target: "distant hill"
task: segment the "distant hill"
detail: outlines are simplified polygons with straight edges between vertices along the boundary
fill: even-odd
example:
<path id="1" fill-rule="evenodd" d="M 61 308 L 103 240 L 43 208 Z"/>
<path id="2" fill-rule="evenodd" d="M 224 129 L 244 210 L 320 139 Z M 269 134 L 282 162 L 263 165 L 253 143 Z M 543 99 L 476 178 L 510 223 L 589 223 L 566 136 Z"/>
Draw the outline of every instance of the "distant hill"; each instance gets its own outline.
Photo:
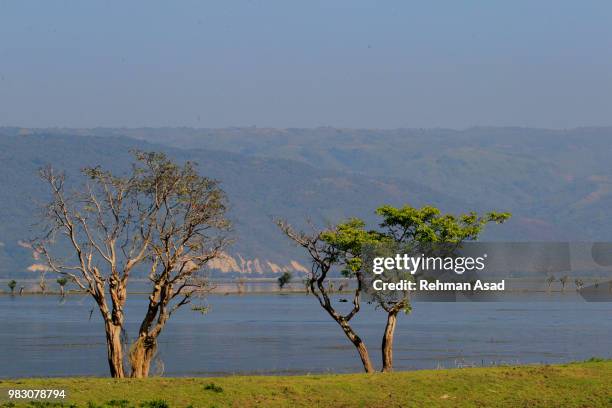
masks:
<path id="1" fill-rule="evenodd" d="M 612 135 L 612 128 L 586 128 L 560 131 L 518 128 L 476 128 L 459 131 L 439 129 L 359 130 L 326 128 L 308 129 L 270 129 L 248 128 L 212 129 L 166 128 L 160 129 L 40 129 L 0 128 L 0 155 L 3 165 L 0 187 L 0 277 L 22 272 L 35 262 L 21 240 L 27 239 L 35 202 L 45 197 L 44 187 L 35 177 L 37 168 L 47 163 L 66 170 L 73 177 L 82 166 L 98 164 L 120 171 L 128 167 L 128 149 L 162 150 L 179 160 L 195 160 L 204 174 L 219 179 L 230 198 L 237 242 L 228 252 L 227 262 L 217 266 L 226 273 L 248 272 L 264 276 L 286 269 L 298 270 L 307 264 L 300 251 L 288 244 L 271 222 L 272 217 L 282 217 L 298 223 L 309 218 L 320 224 L 354 215 L 373 221 L 372 210 L 383 203 L 420 205 L 430 203 L 449 211 L 498 209 L 512 211 L 515 215 L 508 225 L 490 228 L 483 239 L 528 240 L 612 240 Z"/>
<path id="2" fill-rule="evenodd" d="M 79 170 L 86 166 L 99 165 L 121 173 L 129 169 L 129 149 L 164 151 L 178 161 L 191 160 L 197 162 L 201 173 L 221 181 L 230 201 L 230 217 L 233 222 L 236 242 L 229 250 L 223 262 L 215 265 L 220 273 L 249 273 L 259 276 L 268 276 L 285 270 L 304 271 L 307 266 L 303 254 L 283 237 L 272 222 L 275 217 L 285 218 L 300 225 L 309 218 L 321 225 L 355 215 L 372 219 L 372 210 L 382 203 L 400 204 L 412 197 L 411 202 L 418 204 L 436 202 L 450 209 L 462 207 L 453 198 L 414 182 L 365 177 L 338 171 L 316 168 L 302 162 L 280 159 L 254 157 L 228 152 L 199 149 L 179 149 L 150 143 L 125 137 L 88 137 L 42 133 L 21 135 L 6 131 L 0 138 L 0 158 L 3 168 L 0 184 L 0 276 L 21 276 L 29 269 L 34 271 L 43 266 L 27 245 L 27 240 L 35 234 L 36 228 L 31 226 L 36 220 L 38 205 L 48 199 L 45 185 L 37 179 L 37 170 L 47 164 L 66 171 L 69 181 L 79 182 Z"/>

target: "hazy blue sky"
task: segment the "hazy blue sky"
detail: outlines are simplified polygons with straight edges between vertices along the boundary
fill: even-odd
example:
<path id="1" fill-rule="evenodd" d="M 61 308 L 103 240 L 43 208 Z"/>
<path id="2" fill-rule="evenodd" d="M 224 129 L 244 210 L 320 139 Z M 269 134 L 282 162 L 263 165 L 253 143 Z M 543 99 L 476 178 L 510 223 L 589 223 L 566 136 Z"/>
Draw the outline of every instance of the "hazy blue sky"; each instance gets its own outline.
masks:
<path id="1" fill-rule="evenodd" d="M 374 1 L 140 1 L 0 1 L 0 125 L 37 126 L 182 126 L 213 127 L 236 126 L 309 127 L 325 125 L 348 127 L 465 127 L 475 125 L 513 125 L 562 128 L 589 125 L 612 125 L 612 2 L 608 1 Z"/>

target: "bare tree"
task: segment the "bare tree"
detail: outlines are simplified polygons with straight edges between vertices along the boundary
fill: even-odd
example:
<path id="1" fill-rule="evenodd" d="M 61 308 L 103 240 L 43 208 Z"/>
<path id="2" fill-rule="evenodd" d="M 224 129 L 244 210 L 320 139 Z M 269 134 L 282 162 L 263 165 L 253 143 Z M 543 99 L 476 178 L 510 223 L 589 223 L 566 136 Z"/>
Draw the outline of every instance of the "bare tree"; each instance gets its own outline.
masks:
<path id="1" fill-rule="evenodd" d="M 304 285 L 304 289 L 306 294 L 309 294 L 310 292 L 310 279 L 307 277 L 303 279 L 302 282 Z"/>
<path id="2" fill-rule="evenodd" d="M 336 310 L 332 304 L 326 284 L 331 269 L 341 263 L 345 255 L 340 247 L 326 239 L 326 235 L 339 233 L 338 227 L 323 231 L 315 232 L 311 234 L 296 231 L 293 227 L 284 221 L 278 220 L 277 224 L 284 234 L 297 244 L 306 250 L 311 259 L 311 271 L 307 278 L 310 291 L 317 299 L 320 305 L 341 328 L 346 336 L 357 350 L 365 372 L 370 373 L 375 372 L 365 342 L 360 338 L 350 324 L 351 319 L 359 312 L 360 308 L 362 286 L 359 279 L 357 286 L 353 293 L 353 301 L 351 310 L 344 314 Z M 360 273 L 357 268 L 355 273 Z"/>
<path id="3" fill-rule="evenodd" d="M 84 169 L 83 173 L 89 180 L 83 189 L 69 192 L 66 188 L 64 175 L 48 167 L 40 171 L 41 177 L 50 187 L 53 199 L 45 208 L 45 218 L 48 222 L 44 237 L 36 241 L 36 249 L 43 254 L 52 270 L 66 277 L 92 296 L 103 318 L 106 335 L 108 360 L 111 376 L 120 378 L 126 376 L 122 338 L 125 319 L 124 310 L 129 280 L 135 268 L 146 268 L 151 286 L 147 310 L 140 326 L 138 336 L 130 348 L 131 377 L 144 377 L 148 375 L 150 364 L 157 347 L 157 339 L 168 319 L 178 308 L 190 302 L 192 295 L 205 288 L 207 281 L 198 274 L 208 261 L 218 256 L 227 241 L 224 234 L 229 225 L 225 217 L 225 196 L 216 181 L 199 176 L 193 164 L 188 162 L 180 166 L 167 159 L 164 154 L 134 152 L 136 161 L 129 175 L 120 177 L 98 167 Z M 69 243 L 71 257 L 58 259 L 49 252 L 49 245 L 62 237 Z"/>
<path id="4" fill-rule="evenodd" d="M 330 293 L 334 293 L 335 289 L 335 288 L 334 284 L 332 280 L 331 279 L 328 283 L 328 292 Z"/>
<path id="5" fill-rule="evenodd" d="M 240 276 L 236 279 L 237 293 L 239 294 L 243 294 L 245 291 L 245 278 L 241 276 Z"/>
<path id="6" fill-rule="evenodd" d="M 46 294 L 47 283 L 46 282 L 46 276 L 47 270 L 43 268 L 39 273 L 39 280 L 38 284 L 42 294 Z"/>
<path id="7" fill-rule="evenodd" d="M 546 278 L 547 287 L 547 291 L 550 292 L 551 290 L 552 285 L 556 280 L 557 279 L 553 276 L 555 275 L 551 275 Z"/>
<path id="8" fill-rule="evenodd" d="M 192 165 L 188 163 L 182 168 L 156 155 L 147 155 L 146 159 L 148 164 L 155 169 L 154 173 L 161 173 L 162 176 L 148 181 L 144 188 L 153 194 L 154 201 L 158 204 L 159 210 L 152 220 L 152 238 L 149 244 L 152 264 L 150 269 L 149 278 L 153 285 L 147 312 L 141 324 L 138 337 L 130 351 L 130 359 L 133 377 L 146 377 L 153 357 L 157 348 L 157 339 L 168 319 L 178 308 L 190 302 L 192 294 L 208 290 L 208 280 L 197 274 L 208 262 L 222 255 L 222 250 L 228 242 L 225 236 L 218 233 L 228 228 L 229 224 L 225 217 L 225 196 L 215 181 L 199 176 Z"/>

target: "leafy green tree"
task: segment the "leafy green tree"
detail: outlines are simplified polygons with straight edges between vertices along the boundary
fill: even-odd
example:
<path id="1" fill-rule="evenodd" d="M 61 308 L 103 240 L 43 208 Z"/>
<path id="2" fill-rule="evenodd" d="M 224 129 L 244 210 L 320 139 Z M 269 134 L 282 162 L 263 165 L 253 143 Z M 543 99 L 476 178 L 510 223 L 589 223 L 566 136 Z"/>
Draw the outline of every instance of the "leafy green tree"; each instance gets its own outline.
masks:
<path id="1" fill-rule="evenodd" d="M 511 216 L 507 213 L 490 212 L 482 216 L 472 212 L 462 215 L 442 214 L 440 210 L 431 206 L 416 208 L 407 205 L 403 207 L 382 206 L 375 211 L 382 219 L 377 230 L 367 230 L 362 220 L 354 218 L 330 228 L 310 234 L 295 231 L 290 225 L 283 221 L 277 222 L 282 231 L 291 239 L 306 250 L 311 259 L 312 265 L 310 279 L 311 293 L 318 298 L 320 304 L 341 327 L 346 335 L 358 350 L 365 372 L 374 372 L 366 345 L 351 326 L 350 321 L 360 310 L 361 295 L 366 281 L 363 265 L 364 250 L 368 247 L 394 244 L 402 247 L 429 244 L 452 244 L 456 247 L 465 241 L 476 240 L 487 222 L 502 223 Z M 403 310 L 408 313 L 412 309 L 407 292 L 401 299 L 381 297 L 376 299 L 380 306 L 387 314 L 387 321 L 382 341 L 383 371 L 391 371 L 393 364 L 393 341 L 398 313 Z M 353 294 L 353 307 L 348 313 L 342 314 L 334 309 L 329 297 L 329 289 L 324 284 L 332 267 L 340 268 L 344 276 L 356 278 L 357 286 Z"/>
<path id="2" fill-rule="evenodd" d="M 65 295 L 65 287 L 68 282 L 68 279 L 65 277 L 61 277 L 57 279 L 56 280 L 56 281 L 60 288 L 60 292 L 62 297 L 66 296 Z"/>
<path id="3" fill-rule="evenodd" d="M 277 280 L 279 287 L 282 290 L 286 284 L 287 284 L 291 281 L 292 277 L 292 274 L 289 272 L 283 272 L 283 273 Z"/>
<path id="4" fill-rule="evenodd" d="M 509 213 L 499 212 L 489 212 L 484 215 L 478 215 L 475 211 L 460 215 L 444 214 L 438 208 L 431 206 L 417 208 L 407 205 L 398 208 L 386 205 L 379 208 L 375 211 L 382 219 L 380 225 L 383 235 L 401 247 L 417 248 L 421 249 L 433 244 L 438 248 L 444 248 L 450 244 L 450 248 L 456 248 L 463 242 L 476 240 L 487 223 L 502 223 L 511 217 Z M 378 303 L 387 314 L 387 320 L 382 342 L 383 373 L 393 370 L 393 342 L 398 313 L 403 310 L 408 314 L 411 310 L 411 304 L 408 292 L 405 292 L 401 299 L 394 298 L 390 300 L 381 297 Z"/>
<path id="5" fill-rule="evenodd" d="M 12 295 L 13 295 L 17 284 L 18 283 L 14 280 L 12 280 L 8 282 L 8 287 L 10 288 L 11 294 Z"/>

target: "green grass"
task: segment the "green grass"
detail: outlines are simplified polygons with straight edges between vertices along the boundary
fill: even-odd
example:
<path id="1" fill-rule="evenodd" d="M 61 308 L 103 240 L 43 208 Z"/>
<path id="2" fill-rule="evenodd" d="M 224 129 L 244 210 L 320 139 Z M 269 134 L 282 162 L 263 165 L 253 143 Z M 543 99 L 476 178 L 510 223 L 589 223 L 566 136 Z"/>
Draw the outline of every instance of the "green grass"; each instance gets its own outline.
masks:
<path id="1" fill-rule="evenodd" d="M 0 387 L 5 393 L 7 388 L 64 388 L 69 394 L 69 401 L 62 406 L 75 406 L 88 408 L 113 407 L 176 408 L 195 407 L 382 407 L 431 406 L 450 407 L 548 407 L 552 406 L 575 407 L 612 407 L 612 361 L 593 359 L 586 362 L 548 366 L 519 366 L 400 372 L 385 374 L 312 375 L 300 376 L 237 376 L 218 378 L 154 378 L 142 380 L 115 380 L 108 378 L 74 378 L 5 380 L 0 382 Z M 21 405 L 0 405 L 11 406 L 53 407 L 58 405 L 22 402 Z"/>

